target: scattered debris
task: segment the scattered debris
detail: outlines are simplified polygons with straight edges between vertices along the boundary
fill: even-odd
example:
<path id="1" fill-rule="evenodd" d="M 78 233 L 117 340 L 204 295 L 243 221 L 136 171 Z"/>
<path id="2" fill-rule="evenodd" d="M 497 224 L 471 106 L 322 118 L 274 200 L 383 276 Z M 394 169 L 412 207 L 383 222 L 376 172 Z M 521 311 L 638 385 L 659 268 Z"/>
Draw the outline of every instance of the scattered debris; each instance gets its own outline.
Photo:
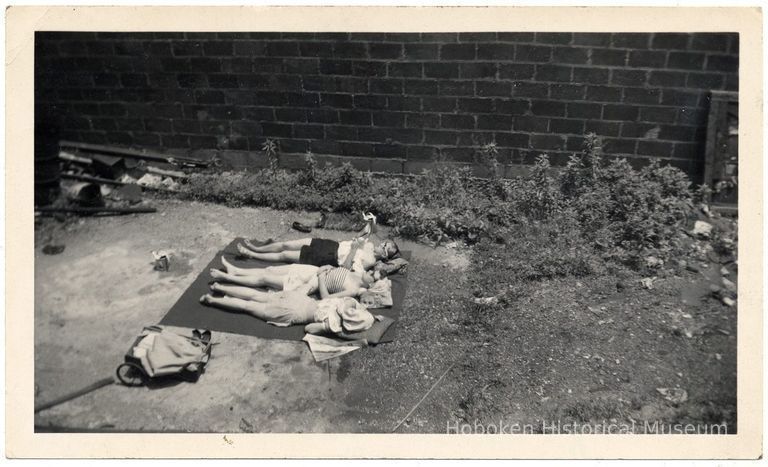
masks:
<path id="1" fill-rule="evenodd" d="M 658 268 L 664 265 L 664 261 L 654 256 L 649 256 L 645 258 L 645 263 L 647 267 L 652 268 Z"/>
<path id="2" fill-rule="evenodd" d="M 42 248 L 42 252 L 47 255 L 56 255 L 62 253 L 65 249 L 65 245 L 60 245 L 48 244 L 50 245 L 46 245 Z"/>
<path id="3" fill-rule="evenodd" d="M 727 290 L 734 293 L 738 290 L 736 284 L 724 277 L 723 277 L 721 281 L 726 290 Z"/>
<path id="4" fill-rule="evenodd" d="M 710 237 L 713 226 L 707 222 L 701 221 L 696 221 L 693 228 L 692 232 L 691 232 L 693 236 L 703 239 L 709 239 Z"/>
<path id="5" fill-rule="evenodd" d="M 724 304 L 730 307 L 731 307 L 735 306 L 736 302 L 735 300 L 729 297 L 725 296 L 721 298 L 721 300 Z"/>
<path id="6" fill-rule="evenodd" d="M 472 301 L 477 304 L 485 305 L 494 304 L 498 303 L 498 296 L 493 296 L 491 297 L 482 297 L 476 298 Z"/>
<path id="7" fill-rule="evenodd" d="M 724 266 L 722 266 L 720 271 L 721 275 L 726 276 L 730 275 L 730 271 Z"/>
<path id="8" fill-rule="evenodd" d="M 675 404 L 679 404 L 684 402 L 688 400 L 688 393 L 684 389 L 678 388 L 656 388 L 656 391 L 663 396 L 666 400 Z"/>
<path id="9" fill-rule="evenodd" d="M 100 186 L 96 184 L 85 182 L 79 182 L 73 184 L 66 189 L 66 195 L 69 200 L 80 206 L 84 206 L 97 207 L 104 206 L 104 200 L 103 200 Z"/>
<path id="10" fill-rule="evenodd" d="M 656 275 L 655 276 L 651 278 L 647 277 L 640 280 L 642 286 L 647 289 L 651 289 L 653 288 L 653 284 L 657 279 Z"/>
<path id="11" fill-rule="evenodd" d="M 137 185 L 144 186 L 154 188 L 161 188 L 163 180 L 159 175 L 147 173 L 137 180 Z"/>
<path id="12" fill-rule="evenodd" d="M 156 250 L 151 252 L 153 256 L 154 260 L 154 269 L 158 271 L 168 271 L 170 266 L 170 253 L 164 250 Z"/>

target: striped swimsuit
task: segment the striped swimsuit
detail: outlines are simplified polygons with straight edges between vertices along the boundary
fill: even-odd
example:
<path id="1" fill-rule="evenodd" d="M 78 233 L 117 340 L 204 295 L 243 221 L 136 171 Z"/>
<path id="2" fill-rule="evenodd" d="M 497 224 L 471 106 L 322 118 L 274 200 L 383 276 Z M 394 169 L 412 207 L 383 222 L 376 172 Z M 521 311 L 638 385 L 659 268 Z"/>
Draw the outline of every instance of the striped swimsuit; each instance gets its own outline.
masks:
<path id="1" fill-rule="evenodd" d="M 340 292 L 344 289 L 344 285 L 347 278 L 349 274 L 349 270 L 345 268 L 341 267 L 337 267 L 332 269 L 327 272 L 325 281 L 327 289 L 329 294 Z"/>

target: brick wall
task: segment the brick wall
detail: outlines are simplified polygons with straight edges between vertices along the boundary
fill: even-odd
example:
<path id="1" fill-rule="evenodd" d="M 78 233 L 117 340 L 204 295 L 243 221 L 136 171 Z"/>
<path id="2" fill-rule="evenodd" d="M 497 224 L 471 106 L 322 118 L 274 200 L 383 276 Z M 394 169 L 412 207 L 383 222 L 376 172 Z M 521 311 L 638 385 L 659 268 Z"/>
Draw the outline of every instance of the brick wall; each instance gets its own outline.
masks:
<path id="1" fill-rule="evenodd" d="M 639 164 L 656 157 L 698 176 L 702 168 L 709 90 L 738 90 L 738 35 L 718 33 L 420 33 L 67 33 L 36 33 L 36 113 L 47 126 L 56 126 L 62 139 L 138 147 L 193 155 L 219 153 L 242 165 L 261 165 L 260 148 L 267 137 L 278 141 L 286 166 L 297 164 L 306 150 L 336 161 L 346 158 L 360 167 L 388 171 L 418 171 L 437 155 L 458 162 L 473 162 L 478 146 L 495 140 L 501 151 L 501 161 L 508 165 L 530 164 L 539 153 L 549 153 L 554 165 L 563 164 L 571 153 L 580 149 L 586 131 L 604 136 L 606 153 L 628 157 Z"/>

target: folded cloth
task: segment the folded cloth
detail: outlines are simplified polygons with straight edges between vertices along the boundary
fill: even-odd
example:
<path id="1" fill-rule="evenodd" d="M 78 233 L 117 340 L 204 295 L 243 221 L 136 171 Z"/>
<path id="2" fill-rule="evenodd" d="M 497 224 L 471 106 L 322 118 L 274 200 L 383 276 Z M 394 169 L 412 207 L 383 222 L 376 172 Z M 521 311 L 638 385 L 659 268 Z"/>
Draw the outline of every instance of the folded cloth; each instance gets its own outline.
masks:
<path id="1" fill-rule="evenodd" d="M 343 331 L 335 335 L 342 339 L 354 341 L 359 340 L 365 340 L 368 344 L 373 345 L 380 343 L 383 336 L 396 320 L 382 315 L 376 315 L 373 325 L 365 331 L 352 333 Z"/>
<path id="2" fill-rule="evenodd" d="M 364 340 L 357 340 L 349 341 L 314 335 L 312 334 L 306 334 L 302 340 L 308 343 L 311 352 L 316 362 L 320 362 L 341 356 L 366 346 L 367 342 Z"/>
<path id="3" fill-rule="evenodd" d="M 369 308 L 381 308 L 390 307 L 393 305 L 392 292 L 392 284 L 390 280 L 386 278 L 375 281 L 360 297 L 360 301 L 364 303 Z"/>

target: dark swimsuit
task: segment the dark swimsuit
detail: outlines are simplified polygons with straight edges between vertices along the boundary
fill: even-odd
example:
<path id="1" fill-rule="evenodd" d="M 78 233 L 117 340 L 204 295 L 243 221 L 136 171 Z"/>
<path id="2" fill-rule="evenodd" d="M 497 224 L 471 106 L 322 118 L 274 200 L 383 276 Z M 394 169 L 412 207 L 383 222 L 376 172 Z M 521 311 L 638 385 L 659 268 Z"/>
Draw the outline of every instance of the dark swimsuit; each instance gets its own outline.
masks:
<path id="1" fill-rule="evenodd" d="M 338 255 L 339 243 L 331 240 L 312 238 L 310 245 L 301 246 L 299 263 L 318 266 L 330 265 L 336 267 L 338 266 Z"/>

